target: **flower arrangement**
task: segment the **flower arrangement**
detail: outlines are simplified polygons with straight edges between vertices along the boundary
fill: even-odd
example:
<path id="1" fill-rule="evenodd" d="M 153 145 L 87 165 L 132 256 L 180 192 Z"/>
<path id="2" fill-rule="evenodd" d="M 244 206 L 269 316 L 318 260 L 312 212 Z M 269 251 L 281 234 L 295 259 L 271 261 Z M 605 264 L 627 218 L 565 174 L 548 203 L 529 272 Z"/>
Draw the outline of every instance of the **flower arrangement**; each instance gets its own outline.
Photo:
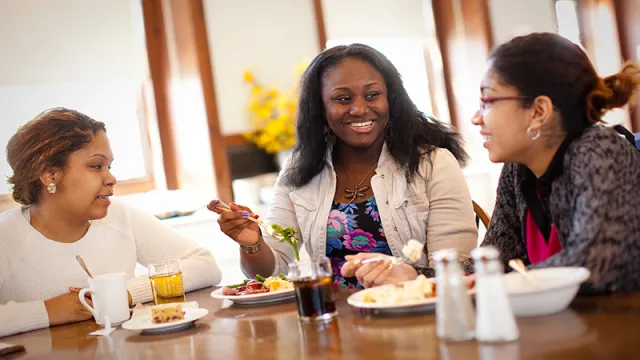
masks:
<path id="1" fill-rule="evenodd" d="M 244 134 L 245 138 L 254 143 L 260 148 L 271 154 L 280 152 L 291 148 L 295 143 L 295 123 L 297 107 L 297 94 L 294 87 L 283 92 L 273 88 L 264 87 L 256 78 L 252 72 L 248 70 L 244 72 L 244 82 L 251 86 L 251 98 L 247 109 L 249 114 L 252 130 Z M 295 84 L 306 66 L 299 65 L 296 73 Z"/>

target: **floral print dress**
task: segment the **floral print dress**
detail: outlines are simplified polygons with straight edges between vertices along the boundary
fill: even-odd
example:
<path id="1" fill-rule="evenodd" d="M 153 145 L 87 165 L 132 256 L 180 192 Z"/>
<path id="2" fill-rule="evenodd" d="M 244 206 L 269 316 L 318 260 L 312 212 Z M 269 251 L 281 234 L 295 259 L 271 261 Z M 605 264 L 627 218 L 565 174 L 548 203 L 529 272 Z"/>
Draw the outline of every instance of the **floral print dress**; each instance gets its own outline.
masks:
<path id="1" fill-rule="evenodd" d="M 345 262 L 345 255 L 354 255 L 361 252 L 372 252 L 392 255 L 383 231 L 375 196 L 365 201 L 355 204 L 345 204 L 334 201 L 329 216 L 327 224 L 327 233 L 326 256 L 330 259 L 333 271 L 333 285 L 335 289 L 346 288 L 362 289 L 355 277 L 345 278 L 341 275 L 341 269 Z"/>

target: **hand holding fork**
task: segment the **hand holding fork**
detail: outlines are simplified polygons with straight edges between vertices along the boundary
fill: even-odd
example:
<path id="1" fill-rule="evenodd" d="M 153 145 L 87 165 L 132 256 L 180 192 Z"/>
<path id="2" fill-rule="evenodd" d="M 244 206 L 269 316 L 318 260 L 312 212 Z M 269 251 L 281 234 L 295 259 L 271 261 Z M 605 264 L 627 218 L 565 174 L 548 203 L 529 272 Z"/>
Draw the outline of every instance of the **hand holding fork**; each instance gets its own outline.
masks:
<path id="1" fill-rule="evenodd" d="M 264 221 L 260 220 L 258 215 L 256 215 L 248 208 L 234 204 L 230 205 L 220 200 L 213 200 L 208 206 L 209 210 L 213 211 L 221 215 L 218 221 L 221 225 L 221 228 L 226 234 L 235 239 L 230 233 L 231 232 L 238 227 L 243 226 L 240 224 L 229 229 L 229 231 L 225 231 L 222 224 L 226 222 L 237 221 L 243 218 L 248 220 L 256 224 L 264 229 L 268 235 L 278 239 L 279 240 L 283 238 L 283 236 L 275 231 L 272 227 L 268 226 Z M 221 214 L 227 212 L 240 212 L 241 217 L 236 216 L 232 219 L 225 219 Z M 243 228 L 237 230 L 243 230 L 245 226 Z M 236 207 L 235 210 L 232 206 Z"/>

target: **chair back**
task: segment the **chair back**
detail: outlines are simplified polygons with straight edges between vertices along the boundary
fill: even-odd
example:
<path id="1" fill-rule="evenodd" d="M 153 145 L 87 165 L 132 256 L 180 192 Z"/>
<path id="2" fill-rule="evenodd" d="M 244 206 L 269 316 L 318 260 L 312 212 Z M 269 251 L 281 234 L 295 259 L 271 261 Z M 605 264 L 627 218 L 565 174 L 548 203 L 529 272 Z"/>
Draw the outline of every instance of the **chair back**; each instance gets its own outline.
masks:
<path id="1" fill-rule="evenodd" d="M 486 229 L 489 226 L 490 218 L 486 212 L 474 201 L 472 201 L 474 212 L 476 216 L 476 225 L 479 227 L 481 221 Z"/>

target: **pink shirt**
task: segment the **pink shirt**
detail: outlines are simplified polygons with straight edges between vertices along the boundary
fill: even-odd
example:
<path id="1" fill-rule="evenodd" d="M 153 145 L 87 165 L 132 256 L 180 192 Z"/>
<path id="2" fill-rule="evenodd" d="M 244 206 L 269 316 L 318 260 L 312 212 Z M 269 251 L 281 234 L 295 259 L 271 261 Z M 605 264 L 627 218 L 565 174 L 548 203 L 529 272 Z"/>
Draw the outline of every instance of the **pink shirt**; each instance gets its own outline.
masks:
<path id="1" fill-rule="evenodd" d="M 533 264 L 541 262 L 562 250 L 562 246 L 557 233 L 555 224 L 552 223 L 551 226 L 548 243 L 537 226 L 535 220 L 528 209 L 525 216 L 526 219 L 525 224 L 525 237 L 528 255 L 530 263 Z"/>

